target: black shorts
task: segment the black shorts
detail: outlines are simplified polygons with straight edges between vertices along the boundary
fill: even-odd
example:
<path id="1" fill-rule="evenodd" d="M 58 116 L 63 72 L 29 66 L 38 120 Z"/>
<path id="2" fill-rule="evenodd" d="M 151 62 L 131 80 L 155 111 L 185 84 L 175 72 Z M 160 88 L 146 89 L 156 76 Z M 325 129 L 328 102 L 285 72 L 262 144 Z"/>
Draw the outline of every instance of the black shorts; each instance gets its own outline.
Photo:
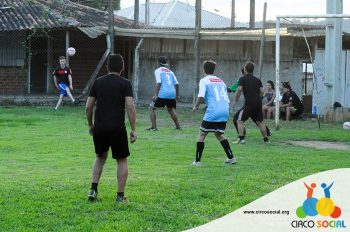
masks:
<path id="1" fill-rule="evenodd" d="M 153 102 L 149 105 L 153 108 L 162 108 L 166 106 L 168 108 L 172 108 L 176 109 L 176 100 L 174 99 L 169 99 L 157 98 L 156 101 Z"/>
<path id="2" fill-rule="evenodd" d="M 95 149 L 95 153 L 100 156 L 105 152 L 107 152 L 111 146 L 112 153 L 112 157 L 115 159 L 124 158 L 129 156 L 130 154 L 128 144 L 127 132 L 125 127 L 119 127 L 117 128 L 110 129 L 98 128 L 94 128 L 93 134 L 93 138 Z"/>
<path id="3" fill-rule="evenodd" d="M 204 132 L 211 132 L 220 133 L 224 134 L 225 133 L 226 123 L 228 122 L 211 122 L 203 120 L 200 127 L 200 130 Z"/>
<path id="4" fill-rule="evenodd" d="M 260 103 L 261 104 L 249 105 L 244 105 L 244 106 L 240 112 L 239 112 L 237 120 L 244 121 L 248 120 L 250 118 L 254 121 L 258 122 L 262 122 L 263 121 L 262 104 Z"/>

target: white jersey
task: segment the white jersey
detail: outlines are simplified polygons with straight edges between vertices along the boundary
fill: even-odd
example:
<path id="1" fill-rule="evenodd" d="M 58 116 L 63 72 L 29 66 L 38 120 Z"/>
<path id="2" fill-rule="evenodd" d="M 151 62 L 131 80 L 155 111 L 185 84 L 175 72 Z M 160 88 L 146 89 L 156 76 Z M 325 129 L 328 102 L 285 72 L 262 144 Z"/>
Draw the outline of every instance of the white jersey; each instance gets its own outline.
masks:
<path id="1" fill-rule="evenodd" d="M 211 122 L 227 122 L 229 117 L 229 99 L 227 93 L 227 89 L 226 85 L 223 80 L 215 76 L 209 75 L 200 80 L 198 97 L 204 98 L 207 106 L 206 112 L 204 116 L 203 120 Z"/>
<path id="2" fill-rule="evenodd" d="M 176 92 L 175 85 L 178 84 L 177 78 L 176 77 L 174 73 L 169 69 L 165 67 L 161 67 L 155 70 L 155 74 L 156 82 L 161 84 L 160 89 L 158 96 L 159 98 L 168 99 L 175 99 L 176 97 Z"/>

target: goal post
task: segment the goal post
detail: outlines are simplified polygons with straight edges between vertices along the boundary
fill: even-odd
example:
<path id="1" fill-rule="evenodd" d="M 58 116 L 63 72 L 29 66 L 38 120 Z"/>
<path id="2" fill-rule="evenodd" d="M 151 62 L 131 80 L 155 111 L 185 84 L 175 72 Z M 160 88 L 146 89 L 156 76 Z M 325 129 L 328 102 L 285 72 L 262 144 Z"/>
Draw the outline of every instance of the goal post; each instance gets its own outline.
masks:
<path id="1" fill-rule="evenodd" d="M 275 75 L 276 73 L 275 86 L 276 92 L 279 91 L 280 87 L 280 74 L 281 50 L 280 52 L 281 46 L 281 41 L 280 37 L 281 33 L 281 20 L 296 19 L 341 19 L 350 18 L 350 14 L 322 14 L 320 15 L 280 15 L 276 16 L 276 33 L 275 54 Z M 280 103 L 278 98 L 275 105 L 275 122 L 276 130 L 280 129 L 279 128 L 279 123 L 280 111 L 279 109 Z M 343 31 L 340 31 L 340 37 L 343 33 Z M 329 83 L 331 84 L 329 85 L 333 87 L 333 83 Z M 332 99 L 334 100 L 334 95 L 333 93 Z M 326 26 L 329 27 L 328 23 Z M 341 43 L 340 46 L 342 46 Z M 333 91 L 334 93 L 334 88 Z M 277 93 L 276 96 L 278 95 Z"/>

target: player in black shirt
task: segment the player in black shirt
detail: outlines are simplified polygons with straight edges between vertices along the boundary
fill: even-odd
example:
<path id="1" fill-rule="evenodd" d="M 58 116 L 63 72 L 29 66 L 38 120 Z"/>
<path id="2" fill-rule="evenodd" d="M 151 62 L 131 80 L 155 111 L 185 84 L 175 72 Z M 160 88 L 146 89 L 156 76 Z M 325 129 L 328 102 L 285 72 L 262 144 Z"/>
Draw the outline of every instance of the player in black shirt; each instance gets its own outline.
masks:
<path id="1" fill-rule="evenodd" d="M 60 66 L 59 66 L 53 71 L 54 81 L 55 85 L 60 92 L 60 94 L 59 99 L 55 108 L 56 111 L 62 102 L 63 98 L 63 97 L 68 95 L 74 104 L 75 100 L 71 93 L 73 89 L 72 78 L 72 73 L 70 68 L 66 66 L 66 60 L 64 56 L 60 56 L 59 59 Z"/>
<path id="2" fill-rule="evenodd" d="M 245 75 L 239 79 L 239 86 L 236 93 L 235 98 L 233 102 L 233 106 L 234 108 L 237 101 L 238 101 L 242 92 L 243 92 L 245 101 L 244 105 L 238 116 L 237 121 L 238 128 L 239 132 L 239 144 L 245 144 L 244 126 L 244 122 L 250 117 L 254 121 L 255 121 L 261 132 L 264 138 L 264 142 L 268 142 L 266 127 L 265 123 L 263 122 L 262 105 L 262 100 L 261 98 L 264 94 L 263 86 L 260 80 L 253 75 L 254 67 L 254 63 L 248 61 L 245 65 L 244 70 Z"/>
<path id="3" fill-rule="evenodd" d="M 292 89 L 289 83 L 290 82 L 287 82 L 283 83 L 283 94 L 280 106 L 280 110 L 281 112 L 285 112 L 286 116 L 286 120 L 290 121 L 293 115 L 294 116 L 298 116 L 302 113 L 304 108 L 302 103 L 297 95 Z"/>
<path id="4" fill-rule="evenodd" d="M 116 200 L 118 202 L 125 202 L 124 190 L 128 175 L 128 169 L 127 158 L 130 154 L 129 151 L 127 134 L 125 124 L 125 107 L 131 127 L 130 140 L 131 143 L 135 142 L 137 137 L 136 132 L 136 113 L 133 96 L 132 87 L 130 81 L 120 76 L 124 68 L 124 63 L 122 55 L 110 55 L 107 65 L 109 73 L 105 76 L 96 79 L 91 88 L 86 105 L 86 112 L 89 129 L 89 133 L 93 136 L 94 145 L 95 147 L 96 159 L 93 166 L 92 179 L 92 185 L 88 197 L 91 202 L 97 199 L 97 188 L 108 154 L 110 146 L 112 151 L 112 157 L 117 160 L 117 168 L 118 190 Z M 94 124 L 92 121 L 95 102 L 96 102 L 96 108 L 94 116 Z"/>

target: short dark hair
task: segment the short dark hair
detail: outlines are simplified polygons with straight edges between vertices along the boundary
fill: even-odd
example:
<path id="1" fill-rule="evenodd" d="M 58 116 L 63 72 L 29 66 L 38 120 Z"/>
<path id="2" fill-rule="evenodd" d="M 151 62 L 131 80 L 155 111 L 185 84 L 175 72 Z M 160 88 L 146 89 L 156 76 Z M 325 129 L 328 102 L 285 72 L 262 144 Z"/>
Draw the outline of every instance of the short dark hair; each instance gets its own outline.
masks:
<path id="1" fill-rule="evenodd" d="M 248 74 L 253 74 L 254 70 L 254 63 L 250 61 L 247 61 L 245 64 L 245 69 Z"/>
<path id="2" fill-rule="evenodd" d="M 216 64 L 213 60 L 206 60 L 203 65 L 204 70 L 206 74 L 213 74 L 215 70 Z"/>
<path id="3" fill-rule="evenodd" d="M 114 54 L 109 56 L 107 63 L 108 70 L 111 72 L 120 72 L 122 71 L 124 66 L 124 62 L 123 57 L 119 54 Z"/>
<path id="4" fill-rule="evenodd" d="M 159 56 L 158 61 L 159 65 L 162 66 L 167 66 L 167 57 L 163 56 Z"/>
<path id="5" fill-rule="evenodd" d="M 59 60 L 66 59 L 64 56 L 60 56 L 59 59 Z"/>

